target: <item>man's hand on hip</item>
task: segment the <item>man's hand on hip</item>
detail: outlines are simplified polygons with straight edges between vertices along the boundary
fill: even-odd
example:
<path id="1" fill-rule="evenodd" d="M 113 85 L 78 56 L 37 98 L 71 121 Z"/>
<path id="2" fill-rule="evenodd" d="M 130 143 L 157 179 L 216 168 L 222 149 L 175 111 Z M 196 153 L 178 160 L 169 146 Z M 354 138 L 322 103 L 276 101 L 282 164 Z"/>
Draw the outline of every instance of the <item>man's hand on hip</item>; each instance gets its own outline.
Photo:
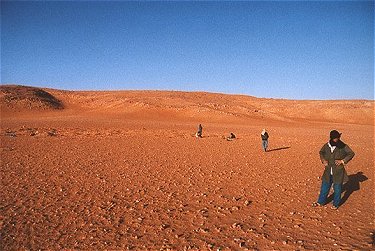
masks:
<path id="1" fill-rule="evenodd" d="M 335 163 L 336 165 L 345 164 L 344 160 L 335 160 Z"/>

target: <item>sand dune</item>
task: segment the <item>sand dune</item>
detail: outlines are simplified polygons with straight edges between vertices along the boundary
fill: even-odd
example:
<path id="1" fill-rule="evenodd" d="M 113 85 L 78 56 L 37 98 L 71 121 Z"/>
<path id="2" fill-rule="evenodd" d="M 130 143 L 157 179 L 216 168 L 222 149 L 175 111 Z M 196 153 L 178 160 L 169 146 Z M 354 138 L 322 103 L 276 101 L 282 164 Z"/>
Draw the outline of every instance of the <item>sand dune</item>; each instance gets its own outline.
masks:
<path id="1" fill-rule="evenodd" d="M 4 116 L 13 116 L 15 111 L 31 110 L 43 108 L 43 110 L 64 108 L 77 113 L 88 112 L 102 112 L 116 114 L 124 114 L 135 117 L 145 117 L 165 119 L 172 118 L 205 121 L 224 121 L 229 119 L 242 122 L 250 119 L 255 120 L 268 120 L 297 122 L 301 120 L 306 121 L 313 121 L 361 124 L 370 125 L 374 123 L 374 101 L 360 100 L 314 101 L 304 101 L 260 98 L 238 95 L 232 95 L 198 92 L 156 91 L 96 91 L 76 92 L 37 88 L 12 85 L 0 86 L 0 103 Z"/>
<path id="2" fill-rule="evenodd" d="M 374 102 L 365 100 L 303 101 L 268 99 L 237 95 L 229 95 L 199 92 L 131 91 L 78 92 L 17 86 L 0 86 L 1 119 L 0 250 L 47 249 L 174 250 L 372 250 L 374 242 Z M 317 199 L 322 171 L 318 153 L 332 128 L 343 132 L 343 138 L 357 154 L 347 167 L 351 180 L 345 187 L 342 206 L 335 212 L 328 207 L 312 208 L 311 203 Z M 264 126 L 270 133 L 270 152 L 261 152 L 259 133 Z M 193 136 L 199 122 L 203 124 L 203 138 L 198 139 Z M 238 138 L 230 142 L 224 139 L 233 131 Z"/>
<path id="3" fill-rule="evenodd" d="M 63 109 L 63 105 L 61 101 L 57 99 L 47 91 L 40 88 L 30 87 L 26 86 L 10 85 L 4 85 L 0 87 L 0 101 L 2 110 L 6 111 L 15 112 L 24 110 L 29 109 L 29 110 L 58 109 Z"/>

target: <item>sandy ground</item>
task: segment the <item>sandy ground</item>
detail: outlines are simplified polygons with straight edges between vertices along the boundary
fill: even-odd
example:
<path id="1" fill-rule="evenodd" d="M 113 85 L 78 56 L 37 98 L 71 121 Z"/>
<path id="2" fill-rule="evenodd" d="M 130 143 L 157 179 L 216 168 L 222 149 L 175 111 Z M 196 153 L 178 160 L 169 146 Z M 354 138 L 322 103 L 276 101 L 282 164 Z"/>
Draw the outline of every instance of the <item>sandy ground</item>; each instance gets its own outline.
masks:
<path id="1" fill-rule="evenodd" d="M 62 102 L 65 108 L 54 110 L 35 100 L 22 102 L 17 97 L 11 105 L 3 105 L 1 119 L 0 250 L 40 249 L 133 250 L 368 250 L 374 249 L 374 120 L 373 105 L 367 108 L 357 106 L 369 104 L 363 101 L 344 102 L 338 113 L 351 115 L 350 119 L 358 117 L 358 123 L 345 123 L 345 118 L 338 122 L 335 116 L 328 123 L 317 119 L 305 119 L 310 112 L 314 118 L 325 104 L 332 114 L 331 101 L 289 101 L 273 100 L 268 102 L 251 99 L 252 108 L 245 96 L 231 104 L 236 97 L 205 94 L 178 94 L 179 103 L 167 93 L 152 94 L 145 92 L 132 93 L 74 93 L 48 90 Z M 357 154 L 346 168 L 351 179 L 342 194 L 343 204 L 337 211 L 331 210 L 329 205 L 319 208 L 310 207 L 317 198 L 323 170 L 318 153 L 332 128 L 343 132 L 342 138 Z M 271 151 L 262 153 L 260 135 L 262 127 L 269 129 Z M 203 126 L 203 138 L 198 139 L 193 136 L 200 121 Z M 238 138 L 233 141 L 224 140 L 232 131 Z M 278 102 L 285 110 L 275 113 Z M 124 112 L 124 99 L 128 102 Z M 274 104 L 267 110 L 266 104 Z M 354 114 L 355 107 L 361 110 Z"/>

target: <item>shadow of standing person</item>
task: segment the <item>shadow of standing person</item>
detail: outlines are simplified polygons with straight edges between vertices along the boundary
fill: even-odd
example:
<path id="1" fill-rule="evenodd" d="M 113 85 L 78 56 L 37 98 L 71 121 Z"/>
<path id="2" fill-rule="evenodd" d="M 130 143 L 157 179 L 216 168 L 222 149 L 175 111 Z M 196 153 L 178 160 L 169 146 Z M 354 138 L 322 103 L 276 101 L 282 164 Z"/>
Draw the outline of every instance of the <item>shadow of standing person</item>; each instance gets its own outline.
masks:
<path id="1" fill-rule="evenodd" d="M 353 192 L 360 190 L 360 183 L 365 181 L 368 179 L 364 174 L 363 176 L 363 172 L 358 172 L 355 174 L 349 175 L 348 178 L 349 178 L 348 182 L 345 183 L 342 188 L 342 193 L 344 193 L 343 197 L 341 199 L 340 206 L 344 204 L 348 199 Z M 327 199 L 327 203 L 331 202 L 333 199 L 333 194 L 331 194 Z"/>
<path id="2" fill-rule="evenodd" d="M 360 183 L 365 181 L 369 179 L 364 175 L 363 176 L 363 172 L 358 172 L 355 174 L 349 175 L 349 181 L 343 185 L 343 193 L 345 190 L 345 193 L 343 197 L 342 196 L 341 205 L 342 205 L 345 203 L 353 192 L 360 190 Z"/>

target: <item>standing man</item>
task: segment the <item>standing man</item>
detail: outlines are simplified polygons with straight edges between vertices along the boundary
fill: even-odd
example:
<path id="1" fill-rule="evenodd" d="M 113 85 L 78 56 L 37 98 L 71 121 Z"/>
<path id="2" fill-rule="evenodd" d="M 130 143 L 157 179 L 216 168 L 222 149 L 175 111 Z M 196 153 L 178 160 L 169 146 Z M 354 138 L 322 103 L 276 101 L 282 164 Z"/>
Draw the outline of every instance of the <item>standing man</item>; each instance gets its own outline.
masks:
<path id="1" fill-rule="evenodd" d="M 268 144 L 268 140 L 269 136 L 267 131 L 264 128 L 261 133 L 262 145 L 264 151 L 267 152 Z"/>
<path id="2" fill-rule="evenodd" d="M 198 129 L 198 130 L 195 136 L 198 138 L 202 138 L 202 131 L 203 129 L 201 124 L 199 124 Z"/>
<path id="3" fill-rule="evenodd" d="M 322 183 L 319 197 L 317 202 L 313 203 L 313 206 L 323 206 L 326 202 L 327 197 L 329 192 L 333 183 L 334 195 L 333 204 L 332 209 L 337 209 L 340 205 L 341 198 L 342 184 L 348 181 L 348 177 L 345 169 L 345 165 L 353 158 L 355 154 L 350 148 L 350 147 L 340 140 L 342 134 L 335 130 L 330 131 L 330 139 L 328 143 L 324 144 L 322 148 L 319 153 L 322 164 L 325 166 L 324 172 L 322 178 Z"/>

